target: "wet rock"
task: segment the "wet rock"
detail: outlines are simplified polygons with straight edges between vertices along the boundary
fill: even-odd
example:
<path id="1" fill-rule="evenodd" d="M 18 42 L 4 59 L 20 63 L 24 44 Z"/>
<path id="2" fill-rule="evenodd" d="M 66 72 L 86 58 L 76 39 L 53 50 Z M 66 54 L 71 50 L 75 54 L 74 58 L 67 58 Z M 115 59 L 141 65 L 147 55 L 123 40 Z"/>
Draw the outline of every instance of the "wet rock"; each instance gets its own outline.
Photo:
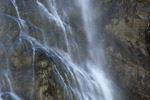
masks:
<path id="1" fill-rule="evenodd" d="M 114 79 L 123 90 L 126 95 L 126 99 L 129 100 L 149 100 L 150 98 L 149 94 L 150 94 L 149 90 L 150 88 L 150 73 L 150 59 L 148 42 L 150 37 L 149 37 L 148 33 L 149 27 L 149 21 L 150 11 L 150 7 L 146 4 L 135 2 L 125 2 L 121 5 L 125 5 L 124 4 L 126 5 L 120 8 L 125 12 L 121 12 L 121 9 L 116 12 L 111 14 L 110 22 L 108 22 L 105 26 L 105 31 L 107 35 L 107 39 L 110 39 L 111 43 L 106 41 L 106 56 L 108 61 L 108 65 L 111 70 L 112 74 L 114 75 Z M 118 7 L 114 7 L 115 10 Z"/>
<path id="2" fill-rule="evenodd" d="M 14 88 L 14 90 L 19 96 L 25 100 L 29 100 L 33 98 L 36 98 L 36 100 L 62 100 L 63 96 L 63 88 L 60 84 L 56 83 L 57 77 L 55 77 L 55 72 L 54 68 L 57 66 L 52 58 L 45 53 L 43 53 L 47 51 L 35 49 L 35 52 L 33 52 L 32 47 L 32 45 L 28 42 L 24 40 L 20 43 L 14 46 L 14 47 L 10 53 L 9 58 L 10 67 L 13 78 L 13 80 L 11 80 Z M 36 53 L 35 54 L 35 55 L 32 54 Z M 56 78 L 51 78 L 54 77 Z"/>
<path id="3" fill-rule="evenodd" d="M 51 58 L 47 56 L 43 53 L 41 52 L 44 52 L 40 50 L 36 52 L 35 65 L 35 73 L 36 77 L 35 78 L 36 87 L 35 85 L 36 89 L 35 87 L 36 95 L 36 99 L 39 100 L 62 100 L 64 98 L 64 94 L 63 87 L 55 81 L 59 80 L 58 79 L 58 78 L 54 76 L 56 76 L 55 72 L 56 74 L 55 70 L 54 70 L 57 65 L 58 64 L 55 64 L 54 60 Z M 56 78 L 53 78 L 54 77 Z"/>
<path id="4" fill-rule="evenodd" d="M 149 33 L 150 29 L 149 23 L 150 9 L 149 3 L 141 0 L 139 2 L 126 0 L 106 0 L 102 1 L 98 0 L 93 0 L 94 6 L 93 11 L 98 17 L 96 21 L 97 29 L 101 30 L 103 34 L 99 34 L 105 36 L 105 39 L 101 39 L 106 43 L 106 52 L 108 63 L 109 68 L 114 76 L 114 79 L 123 90 L 126 94 L 127 100 L 150 100 L 150 58 L 150 37 Z M 24 39 L 20 41 L 18 37 L 20 33 L 19 23 L 16 21 L 17 15 L 15 8 L 10 0 L 0 0 L 0 20 L 0 29 L 0 68 L 7 69 L 8 66 L 11 70 L 12 76 L 12 84 L 16 93 L 25 100 L 29 100 L 34 97 L 38 100 L 64 100 L 62 99 L 68 100 L 64 95 L 63 86 L 57 74 L 57 70 L 59 70 L 60 74 L 64 77 L 65 70 L 62 70 L 64 65 L 57 57 L 53 57 L 49 54 L 47 55 L 45 50 L 34 49 L 36 50 L 33 53 L 33 48 L 32 41 Z M 65 40 L 64 35 L 65 35 L 61 27 L 63 26 L 56 25 L 60 22 L 55 22 L 55 20 L 50 20 L 43 12 L 38 5 L 35 0 L 16 0 L 21 18 L 25 20 L 27 26 L 29 38 L 36 39 L 38 43 L 43 43 L 46 41 L 48 45 L 55 46 L 60 49 L 66 50 Z M 64 27 L 66 27 L 69 23 L 72 27 L 72 32 L 76 33 L 74 37 L 78 44 L 81 44 L 79 50 L 84 51 L 86 39 L 82 25 L 80 11 L 77 9 L 71 9 L 74 4 L 70 6 L 69 2 L 63 0 L 63 4 L 68 14 L 68 16 L 63 15 L 62 6 L 61 2 L 57 0 L 58 4 L 58 12 L 62 17 L 65 24 Z M 7 80 L 4 80 L 6 84 L 5 89 L 1 89 L 6 91 L 8 88 L 8 84 Z M 1 96 L 5 99 L 7 97 L 11 98 L 12 97 L 8 94 Z M 69 36 L 69 27 L 66 31 L 66 34 Z M 3 78 L 2 74 L 0 70 L 0 79 L 4 79 Z M 45 1 L 40 0 L 43 4 L 48 5 Z M 79 55 L 86 55 L 86 51 Z M 79 52 L 76 50 L 72 52 Z M 81 56 L 81 63 L 83 58 Z M 0 85 L 3 84 L 1 81 Z M 47 6 L 45 7 L 49 10 Z M 98 18 L 102 18 L 101 20 Z M 71 39 L 71 37 L 67 38 Z"/>
<path id="5" fill-rule="evenodd" d="M 61 63 L 57 64 L 54 61 L 52 57 L 47 56 L 44 50 L 38 50 L 36 49 L 34 53 L 33 50 L 33 44 L 32 40 L 37 40 L 38 43 L 40 43 L 44 44 L 46 41 L 47 45 L 49 45 L 54 46 L 54 45 L 61 49 L 66 49 L 64 33 L 61 26 L 58 26 L 58 22 L 55 22 L 55 20 L 51 20 L 47 17 L 41 12 L 40 14 L 40 10 L 38 4 L 32 0 L 27 0 L 23 2 L 23 1 L 16 0 L 16 3 L 18 7 L 20 17 L 25 20 L 26 28 L 27 30 L 22 30 L 23 25 L 18 21 L 18 17 L 15 8 L 12 3 L 11 0 L 1 0 L 0 3 L 0 19 L 4 19 L 0 21 L 0 68 L 3 69 L 10 70 L 10 80 L 12 84 L 15 93 L 25 100 L 29 100 L 33 98 L 36 98 L 36 100 L 62 100 L 64 97 L 64 92 L 63 87 L 58 81 L 58 77 L 56 73 L 55 67 L 57 67 L 61 66 Z M 8 80 L 3 80 L 6 78 L 0 70 L 0 79 L 1 79 L 6 83 L 0 82 L 2 86 L 6 85 L 6 86 L 2 88 L 0 86 L 0 91 L 10 91 L 9 89 Z M 20 37 L 21 32 L 26 32 L 28 35 L 30 39 L 26 39 L 25 37 Z M 7 98 L 6 94 L 3 98 Z"/>

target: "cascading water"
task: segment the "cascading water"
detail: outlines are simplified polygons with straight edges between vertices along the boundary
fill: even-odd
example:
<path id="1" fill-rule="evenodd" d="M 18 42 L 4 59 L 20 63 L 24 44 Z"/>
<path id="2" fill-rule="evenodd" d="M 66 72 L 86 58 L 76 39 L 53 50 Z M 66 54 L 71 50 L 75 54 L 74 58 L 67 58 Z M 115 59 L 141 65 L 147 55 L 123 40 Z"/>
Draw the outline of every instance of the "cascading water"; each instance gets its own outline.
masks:
<path id="1" fill-rule="evenodd" d="M 60 48 L 58 44 L 61 40 L 60 39 L 56 40 L 57 43 L 53 46 L 49 44 L 48 43 L 48 36 L 44 29 L 39 27 L 35 25 L 30 22 L 31 25 L 35 27 L 40 29 L 42 32 L 41 31 L 43 41 L 39 41 L 39 40 L 30 35 L 29 30 L 27 23 L 27 21 L 23 19 L 20 15 L 18 7 L 15 0 L 11 0 L 12 3 L 15 9 L 17 16 L 16 18 L 12 16 L 3 14 L 1 15 L 13 18 L 18 24 L 20 32 L 19 39 L 19 43 L 23 42 L 23 40 L 25 40 L 29 42 L 32 46 L 33 55 L 32 58 L 32 69 L 31 67 L 32 73 L 32 87 L 30 95 L 30 100 L 34 100 L 35 84 L 35 67 L 36 67 L 34 63 L 36 53 L 35 52 L 37 48 L 42 48 L 46 52 L 57 57 L 58 58 L 63 62 L 68 73 L 64 73 L 65 76 L 62 76 L 59 71 L 57 67 L 54 68 L 59 76 L 60 80 L 63 85 L 65 94 L 64 100 L 114 100 L 114 97 L 112 91 L 112 87 L 103 70 L 104 53 L 103 49 L 102 44 L 98 44 L 99 40 L 96 40 L 99 33 L 97 29 L 95 27 L 95 17 L 92 10 L 92 0 L 80 0 L 76 1 L 80 8 L 82 17 L 83 25 L 87 41 L 85 45 L 88 45 L 83 52 L 80 48 L 81 45 L 76 41 L 75 36 L 75 32 L 72 31 L 72 26 L 67 23 L 63 19 L 64 16 L 68 18 L 67 13 L 64 9 L 64 13 L 65 13 L 63 17 L 58 14 L 57 2 L 59 1 L 55 0 L 46 0 L 47 5 L 48 3 L 48 9 L 40 0 L 36 0 L 36 4 L 39 8 L 40 9 L 39 13 L 43 15 L 48 19 L 49 23 L 54 22 L 62 34 L 64 35 L 60 38 L 64 40 L 65 48 L 67 49 Z M 13 76 L 11 76 L 11 72 L 10 68 L 11 66 L 8 62 L 8 64 L 7 68 L 0 67 L 0 80 L 1 78 L 0 85 L 0 100 L 24 100 L 24 98 L 19 98 L 15 93 L 13 90 L 14 85 L 12 85 L 11 81 L 13 80 Z M 83 58 L 80 62 L 81 55 L 85 50 L 87 52 Z M 14 46 L 10 46 L 10 48 L 8 51 L 12 50 Z M 6 82 L 10 86 L 6 87 L 5 87 Z M 6 60 L 8 56 L 9 58 L 9 51 L 6 57 Z M 2 42 L 2 46 L 5 50 L 5 48 Z M 71 77 L 71 79 L 68 78 Z M 3 87 L 4 89 L 1 88 Z"/>
<path id="2" fill-rule="evenodd" d="M 90 70 L 91 75 L 91 79 L 87 80 L 91 85 L 87 87 L 89 88 L 86 90 L 90 92 L 88 93 L 90 94 L 83 96 L 86 97 L 81 100 L 115 100 L 113 99 L 112 90 L 110 84 L 102 70 L 102 65 L 104 57 L 104 52 L 101 45 L 99 45 L 100 43 L 100 41 L 96 41 L 97 34 L 99 34 L 95 28 L 95 25 L 97 24 L 94 23 L 95 19 L 93 18 L 95 18 L 94 14 L 92 10 L 92 4 L 91 0 L 79 0 L 79 3 L 81 7 L 81 10 L 83 18 L 84 27 L 88 41 L 88 55 L 89 53 L 86 63 L 87 68 Z M 86 87 L 82 89 L 85 90 Z M 91 82 L 88 80 L 92 80 Z M 96 44 L 94 43 L 99 42 Z M 92 97 L 91 95 L 92 93 Z M 90 98 L 87 98 L 88 97 Z"/>

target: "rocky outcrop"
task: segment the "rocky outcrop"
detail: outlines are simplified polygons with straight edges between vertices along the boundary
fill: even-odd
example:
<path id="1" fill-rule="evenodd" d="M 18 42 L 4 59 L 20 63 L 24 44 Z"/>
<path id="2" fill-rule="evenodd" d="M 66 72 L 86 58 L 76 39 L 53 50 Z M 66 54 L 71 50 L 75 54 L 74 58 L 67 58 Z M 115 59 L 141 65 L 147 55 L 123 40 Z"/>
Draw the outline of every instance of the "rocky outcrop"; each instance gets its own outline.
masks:
<path id="1" fill-rule="evenodd" d="M 22 98 L 25 100 L 28 100 L 34 98 L 37 100 L 62 100 L 64 97 L 64 93 L 63 86 L 56 80 L 59 80 L 59 78 L 57 75 L 57 67 L 59 68 L 61 64 L 57 62 L 57 64 L 55 63 L 54 58 L 51 57 L 51 54 L 46 54 L 46 51 L 45 51 L 41 49 L 36 49 L 34 53 L 32 46 L 31 45 L 31 44 L 26 41 L 23 41 L 23 42 L 16 45 L 15 45 L 13 50 L 11 51 L 10 52 L 9 59 L 10 69 L 13 76 L 11 77 L 13 77 L 11 81 L 12 81 L 13 88 L 15 92 L 16 93 Z M 55 58 L 55 60 L 59 61 L 59 59 Z"/>
<path id="2" fill-rule="evenodd" d="M 12 5 L 11 0 L 1 0 L 0 3 L 0 58 L 0 79 L 4 81 L 0 81 L 0 85 L 2 84 L 3 87 L 0 86 L 1 91 L 6 92 L 4 91 L 9 92 L 10 90 L 9 83 L 6 76 L 4 75 L 4 71 L 9 72 L 10 81 L 14 91 L 20 98 L 24 98 L 21 100 L 30 100 L 34 98 L 36 100 L 60 100 L 64 99 L 64 90 L 63 85 L 60 84 L 61 81 L 58 82 L 59 78 L 57 74 L 58 74 L 56 68 L 59 70 L 60 66 L 64 66 L 64 65 L 56 56 L 54 57 L 50 56 L 53 54 L 47 53 L 44 49 L 40 49 L 38 48 L 34 49 L 33 42 L 28 39 L 19 36 L 23 30 L 19 27 L 22 27 L 17 18 L 17 14 L 14 6 Z M 61 40 L 61 42 L 57 43 L 58 47 L 59 47 L 65 50 L 66 48 L 63 42 L 64 42 L 63 34 L 61 34 L 62 30 L 56 25 L 56 23 L 48 21 L 48 20 L 43 18 L 43 16 L 36 11 L 40 11 L 37 5 L 33 0 L 32 4 L 30 0 L 26 1 L 24 6 L 22 1 L 16 0 L 19 9 L 19 13 L 22 19 L 23 18 L 26 22 L 27 30 L 26 34 L 30 34 L 29 35 L 30 38 L 35 39 L 40 43 L 44 43 L 44 33 L 49 37 L 47 43 L 52 46 L 56 43 L 56 39 L 57 41 Z M 56 36 L 59 36 L 58 39 L 55 38 L 54 34 L 47 34 L 53 31 L 54 32 Z M 5 93 L 3 97 L 7 96 L 8 95 L 9 97 L 9 93 Z M 34 9 L 31 8 L 33 7 Z"/>
<path id="3" fill-rule="evenodd" d="M 150 60 L 149 46 L 150 42 L 149 43 L 150 35 L 150 25 L 150 8 L 149 3 L 132 1 L 132 2 L 121 0 L 115 1 L 111 1 L 111 0 L 105 3 L 105 6 L 106 4 L 104 11 L 108 12 L 112 11 L 108 17 L 105 19 L 109 18 L 109 19 L 104 25 L 104 30 L 106 34 L 107 37 L 105 41 L 106 43 L 106 52 L 108 63 L 109 68 L 110 68 L 113 75 L 114 75 L 115 79 L 119 86 L 123 89 L 126 94 L 127 100 L 149 100 L 150 98 L 149 94 L 150 94 Z"/>
<path id="4" fill-rule="evenodd" d="M 96 17 L 95 24 L 97 24 L 96 28 L 101 32 L 100 36 L 102 41 L 105 45 L 107 63 L 106 65 L 111 72 L 114 80 L 122 89 L 126 95 L 126 100 L 150 100 L 150 44 L 150 6 L 148 0 L 138 0 L 139 2 L 132 0 L 93 0 L 94 6 L 93 11 Z M 0 20 L 0 30 L 0 68 L 6 70 L 4 69 L 10 68 L 11 75 L 11 81 L 14 88 L 14 92 L 18 95 L 25 100 L 30 100 L 34 96 L 36 100 L 69 100 L 64 95 L 64 89 L 57 71 L 58 69 L 62 77 L 65 70 L 59 69 L 65 66 L 58 57 L 54 57 L 49 53 L 43 49 L 35 48 L 32 41 L 25 39 L 19 40 L 20 28 L 17 19 L 17 14 L 15 8 L 10 0 L 0 0 Z M 36 2 L 36 0 L 16 0 L 19 11 L 21 18 L 25 20 L 27 26 L 29 38 L 36 39 L 38 43 L 44 44 L 45 42 L 51 46 L 55 46 L 66 51 L 65 39 L 64 36 L 63 31 L 57 24 L 54 20 L 49 20 L 47 16 L 45 15 Z M 75 4 L 67 0 L 63 0 L 61 4 L 59 0 L 55 0 L 58 2 L 58 12 L 64 19 L 65 24 L 71 25 L 74 36 L 75 39 L 80 46 L 79 51 L 82 50 L 82 55 L 86 55 L 85 45 L 86 39 L 84 35 L 83 25 L 81 16 L 80 12 L 78 8 L 74 9 Z M 63 11 L 61 10 L 62 6 L 67 8 L 65 8 L 68 15 L 66 19 L 64 17 Z M 1 89 L 5 91 L 9 88 L 8 80 L 3 81 L 7 84 Z M 66 32 L 70 39 L 72 39 L 69 33 L 69 26 Z M 45 5 L 48 6 L 46 1 L 39 0 Z M 4 79 L 5 76 L 0 76 L 0 79 Z M 72 52 L 79 52 L 76 49 Z M 3 75 L 2 71 L 0 71 L 0 75 Z M 73 55 L 75 59 L 76 56 L 77 55 Z M 81 63 L 83 58 L 81 56 Z M 46 8 L 51 11 L 48 7 Z M 0 85 L 3 84 L 1 81 Z M 78 53 L 71 53 L 76 54 Z"/>

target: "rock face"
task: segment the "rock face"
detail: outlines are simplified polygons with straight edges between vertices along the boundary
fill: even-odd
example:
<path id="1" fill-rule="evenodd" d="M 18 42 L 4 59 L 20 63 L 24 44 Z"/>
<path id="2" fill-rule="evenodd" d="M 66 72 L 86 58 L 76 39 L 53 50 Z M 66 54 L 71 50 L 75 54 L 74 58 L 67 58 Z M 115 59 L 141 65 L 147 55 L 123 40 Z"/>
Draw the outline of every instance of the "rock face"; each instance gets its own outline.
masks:
<path id="1" fill-rule="evenodd" d="M 150 36 L 150 7 L 149 3 L 132 1 L 133 2 L 121 0 L 114 1 L 110 0 L 105 3 L 104 12 L 110 15 L 105 19 L 109 18 L 104 25 L 104 30 L 106 34 L 107 38 L 105 39 L 106 47 L 106 58 L 108 61 L 108 65 L 112 72 L 118 85 L 123 89 L 126 94 L 127 100 L 150 100 L 150 69 L 150 53 L 149 49 L 150 41 L 149 42 Z M 111 13 L 108 12 L 113 12 Z M 106 16 L 108 15 L 103 15 Z"/>
<path id="2" fill-rule="evenodd" d="M 148 0 L 139 0 L 139 2 L 135 1 L 125 0 L 93 0 L 94 5 L 94 12 L 96 15 L 96 19 L 97 28 L 102 34 L 104 38 L 101 38 L 105 45 L 107 63 L 106 65 L 111 72 L 114 80 L 118 85 L 124 92 L 127 100 L 150 100 L 150 34 L 150 4 Z M 9 66 L 12 76 L 12 84 L 14 88 L 14 92 L 16 93 L 25 100 L 30 100 L 34 96 L 36 100 L 68 100 L 65 94 L 63 86 L 60 82 L 60 78 L 57 74 L 57 70 L 61 70 L 64 65 L 59 58 L 53 56 L 49 53 L 43 49 L 34 48 L 33 42 L 26 39 L 19 40 L 20 28 L 17 21 L 16 22 L 17 14 L 15 8 L 10 0 L 0 0 L 0 20 L 0 29 L 0 68 L 6 70 Z M 20 16 L 25 20 L 28 28 L 28 32 L 29 38 L 36 39 L 38 43 L 43 43 L 44 45 L 46 39 L 46 45 L 55 46 L 66 51 L 65 39 L 64 38 L 63 30 L 58 27 L 54 21 L 50 21 L 47 17 L 39 7 L 36 2 L 36 0 L 16 0 L 16 4 L 18 5 L 19 11 Z M 58 3 L 61 1 L 57 0 L 59 7 L 58 12 L 59 10 L 60 15 L 65 16 L 60 9 L 65 6 L 68 14 L 68 18 L 63 21 L 72 26 L 72 32 L 76 33 L 74 37 L 81 45 L 80 49 L 85 53 L 83 49 L 87 47 L 83 44 L 86 40 L 84 35 L 84 31 L 82 26 L 81 17 L 79 9 L 71 9 L 69 8 L 76 6 L 68 0 L 63 0 L 63 3 Z M 9 87 L 7 80 L 4 80 L 6 86 L 1 88 L 6 92 Z M 46 1 L 39 0 L 44 4 L 48 6 Z M 5 76 L 0 76 L 0 79 L 4 79 Z M 1 70 L 0 71 L 0 75 L 3 75 Z M 78 52 L 76 50 L 72 52 Z M 63 71 L 61 74 L 63 77 Z M 2 83 L 4 83 L 0 82 L 0 87 Z"/>
<path id="3" fill-rule="evenodd" d="M 30 100 L 34 98 L 36 100 L 63 100 L 64 98 L 64 90 L 63 85 L 61 85 L 58 81 L 59 79 L 56 68 L 59 70 L 60 67 L 65 65 L 56 57 L 56 58 L 51 56 L 51 54 L 42 49 L 34 49 L 33 42 L 33 41 L 23 38 L 20 41 L 20 34 L 25 30 L 21 30 L 22 27 L 18 21 L 16 12 L 15 8 L 11 2 L 11 0 L 1 0 L 0 3 L 0 79 L 4 81 L 0 81 L 0 90 L 2 92 L 9 92 L 10 90 L 8 79 L 3 73 L 8 71 L 11 74 L 7 75 L 10 77 L 11 84 L 13 88 L 13 90 L 20 98 L 24 98 L 21 100 Z M 66 47 L 61 42 L 64 42 L 64 38 L 61 38 L 63 34 L 61 34 L 62 30 L 61 30 L 56 26 L 54 22 L 48 23 L 46 19 L 43 22 L 43 16 L 39 14 L 40 13 L 36 11 L 40 11 L 34 0 L 30 1 L 31 0 L 24 2 L 27 7 L 23 5 L 23 2 L 19 0 L 16 0 L 21 18 L 25 19 L 27 27 L 27 34 L 29 34 L 29 38 L 36 39 L 38 43 L 43 43 L 44 39 L 43 32 L 44 29 L 45 33 L 49 33 L 49 31 L 53 31 L 57 37 L 58 36 L 60 37 L 57 39 L 51 34 L 46 34 L 49 39 L 48 44 L 53 46 L 55 42 L 56 44 L 56 40 L 60 40 L 62 41 L 57 44 L 60 48 L 65 49 Z M 9 93 L 5 93 L 7 94 L 3 96 L 4 100 L 8 94 L 9 97 Z M 34 9 L 31 8 L 33 7 Z"/>
<path id="4" fill-rule="evenodd" d="M 8 61 L 10 70 L 12 75 L 12 79 L 10 80 L 12 84 L 14 92 L 22 98 L 24 99 L 22 100 L 29 100 L 33 98 L 34 98 L 37 100 L 62 100 L 64 97 L 64 92 L 63 85 L 60 84 L 59 78 L 57 74 L 57 68 L 64 66 L 65 65 L 61 64 L 60 60 L 56 58 L 55 59 L 51 57 L 51 54 L 46 54 L 46 51 L 40 49 L 36 49 L 36 50 L 37 51 L 33 52 L 31 44 L 26 41 L 22 41 L 24 42 L 15 45 L 14 47 L 7 57 L 8 57 Z M 2 66 L 3 68 L 8 67 L 6 66 Z M 7 91 L 9 90 L 5 90 L 3 91 Z M 3 64 L 2 61 L 1 64 Z M 56 63 L 57 60 L 57 65 Z"/>

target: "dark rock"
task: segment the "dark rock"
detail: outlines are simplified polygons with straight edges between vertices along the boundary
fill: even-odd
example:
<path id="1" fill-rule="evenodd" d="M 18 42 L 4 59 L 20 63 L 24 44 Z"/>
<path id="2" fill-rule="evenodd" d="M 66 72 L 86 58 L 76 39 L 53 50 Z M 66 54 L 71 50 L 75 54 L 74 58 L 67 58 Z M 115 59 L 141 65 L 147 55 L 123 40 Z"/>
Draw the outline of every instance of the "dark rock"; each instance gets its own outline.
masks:
<path id="1" fill-rule="evenodd" d="M 116 12 L 112 13 L 110 18 L 112 20 L 106 24 L 105 25 L 105 31 L 107 35 L 107 39 L 108 39 L 112 42 L 107 42 L 107 40 L 105 40 L 106 44 L 106 48 L 107 52 L 106 53 L 108 61 L 108 65 L 111 70 L 112 74 L 114 75 L 114 79 L 118 84 L 124 91 L 128 100 L 149 100 L 150 98 L 149 94 L 150 94 L 149 90 L 150 88 L 150 79 L 149 81 L 150 75 L 150 66 L 149 43 L 149 22 L 150 10 L 150 6 L 144 6 L 147 4 L 140 3 L 135 1 L 133 2 L 126 2 L 122 3 L 123 6 Z M 114 11 L 117 7 L 113 6 Z M 124 13 L 120 10 L 123 9 Z M 111 4 L 114 5 L 116 4 Z"/>

